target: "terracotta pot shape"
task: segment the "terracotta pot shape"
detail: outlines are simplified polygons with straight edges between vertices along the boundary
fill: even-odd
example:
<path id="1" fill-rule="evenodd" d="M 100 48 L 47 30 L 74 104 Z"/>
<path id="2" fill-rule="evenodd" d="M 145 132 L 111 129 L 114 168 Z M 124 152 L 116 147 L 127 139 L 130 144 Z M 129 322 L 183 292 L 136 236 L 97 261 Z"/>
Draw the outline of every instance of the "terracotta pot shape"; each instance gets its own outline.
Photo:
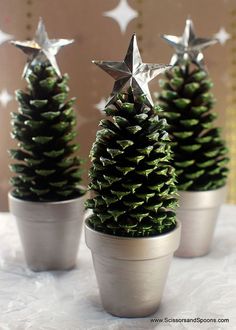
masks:
<path id="1" fill-rule="evenodd" d="M 146 238 L 141 238 L 119 237 L 101 233 L 90 228 L 86 221 L 85 228 L 85 237 L 87 246 L 91 249 L 96 276 L 104 309 L 108 312 L 116 316 L 123 317 L 143 317 L 152 314 L 157 310 L 160 303 L 170 264 L 174 251 L 178 248 L 180 237 L 180 225 L 178 224 L 176 228 L 169 233 L 158 236 Z"/>
<path id="2" fill-rule="evenodd" d="M 26 201 L 13 197 L 9 192 L 9 205 L 10 211 L 16 219 L 25 256 L 26 261 L 30 269 L 34 271 L 59 270 L 66 270 L 75 267 L 79 242 L 83 225 L 84 204 L 85 196 L 69 200 L 57 202 L 36 202 Z"/>
<path id="3" fill-rule="evenodd" d="M 214 190 L 198 192 L 194 191 L 179 191 L 179 207 L 176 212 L 178 220 L 180 221 L 182 225 L 180 245 L 174 256 L 183 257 L 199 257 L 209 253 L 216 223 L 220 207 L 224 203 L 226 196 L 226 185 L 224 187 Z"/>

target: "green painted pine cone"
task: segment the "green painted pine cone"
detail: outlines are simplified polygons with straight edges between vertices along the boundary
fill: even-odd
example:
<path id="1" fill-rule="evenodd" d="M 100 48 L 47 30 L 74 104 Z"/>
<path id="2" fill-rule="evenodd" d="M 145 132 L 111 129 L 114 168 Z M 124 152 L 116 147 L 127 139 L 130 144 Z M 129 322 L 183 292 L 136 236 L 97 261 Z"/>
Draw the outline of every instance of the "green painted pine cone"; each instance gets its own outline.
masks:
<path id="1" fill-rule="evenodd" d="M 159 82 L 162 90 L 159 96 L 159 100 L 163 109 L 161 117 L 167 119 L 169 125 L 168 130 L 171 139 L 173 143 L 173 154 L 174 152 L 173 164 L 176 169 L 178 190 L 187 190 L 200 191 L 216 189 L 225 185 L 227 177 L 228 168 L 225 166 L 229 159 L 226 155 L 228 151 L 223 140 L 221 139 L 220 130 L 214 127 L 214 121 L 217 115 L 211 111 L 214 101 L 213 95 L 209 92 L 213 85 L 209 78 L 207 72 L 199 68 L 191 69 L 187 66 L 184 69 L 177 66 L 165 74 L 166 79 Z"/>
<path id="2" fill-rule="evenodd" d="M 113 119 L 103 119 L 100 123 L 101 128 L 97 133 L 96 139 L 91 151 L 92 167 L 90 171 L 91 184 L 90 189 L 94 191 L 95 197 L 87 201 L 87 208 L 93 209 L 93 214 L 90 218 L 90 225 L 97 230 L 110 234 L 122 236 L 151 236 L 167 232 L 176 226 L 174 209 L 176 205 L 175 171 L 170 165 L 171 153 L 168 135 L 165 130 L 167 121 L 158 118 L 153 109 L 145 105 L 146 97 L 141 97 L 135 102 L 131 89 L 130 92 L 121 94 L 111 107 L 105 109 L 106 114 Z"/>
<path id="3" fill-rule="evenodd" d="M 75 100 L 66 101 L 69 89 L 67 84 L 69 76 L 65 75 L 61 78 L 58 78 L 53 68 L 48 64 L 39 64 L 32 67 L 32 72 L 27 76 L 28 88 L 28 93 L 18 90 L 15 94 L 19 104 L 19 113 L 12 113 L 12 137 L 18 141 L 19 148 L 14 150 L 10 150 L 10 155 L 17 162 L 10 166 L 11 170 L 17 174 L 11 180 L 13 187 L 13 195 L 18 198 L 35 201 L 58 201 L 77 197 L 83 194 L 83 191 L 78 187 L 81 180 L 80 160 L 74 153 L 78 148 L 78 144 L 73 142 L 76 135 L 76 117 L 72 106 Z"/>

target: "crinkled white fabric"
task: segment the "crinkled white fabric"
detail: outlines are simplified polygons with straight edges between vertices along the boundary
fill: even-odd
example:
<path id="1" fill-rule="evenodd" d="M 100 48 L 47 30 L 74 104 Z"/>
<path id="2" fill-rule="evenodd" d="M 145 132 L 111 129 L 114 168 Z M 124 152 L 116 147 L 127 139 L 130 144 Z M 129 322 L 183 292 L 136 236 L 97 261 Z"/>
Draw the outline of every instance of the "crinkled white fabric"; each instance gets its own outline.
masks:
<path id="1" fill-rule="evenodd" d="M 225 205 L 221 210 L 218 222 L 211 253 L 207 256 L 193 259 L 186 259 L 174 258 L 169 274 L 161 306 L 155 315 L 141 319 L 125 319 L 113 317 L 105 312 L 101 305 L 90 253 L 82 237 L 78 258 L 78 263 L 76 269 L 65 272 L 50 272 L 34 273 L 25 266 L 21 247 L 15 222 L 8 213 L 0 213 L 0 330 L 99 330 L 156 329 L 160 330 L 173 329 L 210 329 L 214 330 L 229 329 L 236 329 L 236 206 Z M 231 323 L 164 323 L 160 324 L 150 322 L 153 317 L 160 318 L 193 318 L 210 319 L 229 318 Z"/>

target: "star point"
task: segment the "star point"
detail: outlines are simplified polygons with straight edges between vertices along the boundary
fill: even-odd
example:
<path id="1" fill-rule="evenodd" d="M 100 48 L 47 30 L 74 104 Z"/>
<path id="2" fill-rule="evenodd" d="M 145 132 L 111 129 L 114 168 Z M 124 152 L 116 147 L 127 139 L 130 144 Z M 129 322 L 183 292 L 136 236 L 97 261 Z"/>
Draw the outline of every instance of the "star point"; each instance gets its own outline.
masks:
<path id="1" fill-rule="evenodd" d="M 1 45 L 5 42 L 10 40 L 14 38 L 13 35 L 8 34 L 4 32 L 1 30 L 0 31 L 0 45 Z"/>
<path id="2" fill-rule="evenodd" d="M 120 62 L 112 61 L 94 61 L 94 63 L 111 76 L 115 79 L 115 83 L 111 95 L 111 97 L 108 101 L 107 105 L 111 104 L 116 97 L 123 89 L 128 84 L 132 89 L 134 96 L 145 94 L 147 98 L 148 103 L 153 106 L 152 98 L 149 90 L 148 83 L 158 75 L 171 67 L 171 65 L 157 64 L 143 63 L 138 48 L 136 35 L 134 34 L 131 39 L 124 61 Z"/>
<path id="3" fill-rule="evenodd" d="M 105 110 L 106 104 L 107 102 L 105 98 L 102 98 L 98 103 L 94 105 L 96 109 L 98 109 L 103 116 L 105 113 L 104 108 Z"/>
<path id="4" fill-rule="evenodd" d="M 23 77 L 26 77 L 27 73 L 31 66 L 38 62 L 42 63 L 43 62 L 48 61 L 52 66 L 55 70 L 58 76 L 61 77 L 60 69 L 59 68 L 55 57 L 61 48 L 72 43 L 74 41 L 71 39 L 49 39 L 42 18 L 40 18 L 34 39 L 29 41 L 11 41 L 11 44 L 15 45 L 15 46 L 23 51 L 28 57 L 23 73 Z"/>
<path id="5" fill-rule="evenodd" d="M 202 51 L 204 49 L 211 45 L 212 45 L 218 42 L 218 40 L 214 38 L 200 38 L 196 36 L 194 30 L 193 23 L 191 19 L 187 19 L 186 22 L 184 31 L 182 36 L 178 37 L 179 36 L 167 35 L 165 34 L 161 36 L 168 44 L 175 48 L 176 53 L 172 56 L 170 64 L 175 65 L 179 64 L 182 65 L 186 64 L 186 62 L 190 61 L 202 68 L 204 68 L 204 63 L 203 59 L 204 57 Z"/>

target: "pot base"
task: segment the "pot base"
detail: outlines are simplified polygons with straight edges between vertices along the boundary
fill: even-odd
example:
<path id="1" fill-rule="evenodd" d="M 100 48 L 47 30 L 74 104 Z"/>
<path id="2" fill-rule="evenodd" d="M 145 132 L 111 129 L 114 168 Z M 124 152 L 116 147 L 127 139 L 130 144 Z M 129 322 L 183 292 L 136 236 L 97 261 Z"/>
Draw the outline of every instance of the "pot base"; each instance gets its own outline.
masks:
<path id="1" fill-rule="evenodd" d="M 24 250 L 26 263 L 30 269 L 37 272 L 42 271 L 65 270 L 72 269 L 76 264 L 76 259 L 82 222 L 78 221 L 54 222 L 51 223 L 43 222 L 38 223 L 17 218 L 17 224 Z"/>
<path id="2" fill-rule="evenodd" d="M 214 209 L 202 210 L 182 211 L 177 211 L 178 220 L 180 218 L 182 225 L 182 230 L 181 234 L 180 245 L 174 255 L 178 257 L 190 258 L 195 257 L 201 257 L 206 255 L 210 252 L 212 240 L 219 210 L 219 207 Z"/>
<path id="3" fill-rule="evenodd" d="M 127 318 L 144 317 L 153 314 L 156 312 L 160 304 L 170 264 L 173 254 L 172 254 L 165 257 L 156 259 L 138 261 L 138 260 L 131 261 L 127 260 L 112 260 L 97 255 L 93 255 L 93 261 L 96 272 L 97 281 L 100 289 L 101 299 L 104 309 L 111 314 L 120 317 L 129 317 Z"/>
<path id="4" fill-rule="evenodd" d="M 55 264 L 55 266 L 52 266 L 51 264 L 47 266 L 40 266 L 40 264 L 36 264 L 35 267 L 31 264 L 29 264 L 26 260 L 28 268 L 32 271 L 36 273 L 38 272 L 59 271 L 67 271 L 72 270 L 76 267 L 76 263 L 75 263 L 67 268 L 64 264 L 60 265 L 61 264 Z"/>
<path id="5" fill-rule="evenodd" d="M 177 248 L 179 244 L 180 234 L 180 226 L 179 222 L 174 230 L 163 235 L 152 237 L 121 237 L 101 233 L 94 230 L 86 222 L 85 231 L 85 237 L 87 246 L 91 249 L 95 271 L 100 293 L 102 303 L 105 310 L 109 313 L 116 316 L 129 318 L 140 317 L 144 317 L 155 313 L 160 304 L 171 260 L 174 252 Z"/>
<path id="6" fill-rule="evenodd" d="M 226 186 L 216 190 L 199 192 L 179 192 L 179 197 L 180 207 L 177 209 L 176 214 L 182 225 L 180 244 L 174 255 L 178 257 L 189 258 L 206 256 L 210 252 L 212 240 L 221 204 L 224 202 L 226 194 Z"/>
<path id="7" fill-rule="evenodd" d="M 27 265 L 32 270 L 37 272 L 41 271 L 64 270 L 68 270 L 75 267 L 80 237 L 83 224 L 83 215 L 85 195 L 74 199 L 58 202 L 31 202 L 18 199 L 9 194 L 9 205 L 11 213 L 15 216 L 22 244 Z"/>

